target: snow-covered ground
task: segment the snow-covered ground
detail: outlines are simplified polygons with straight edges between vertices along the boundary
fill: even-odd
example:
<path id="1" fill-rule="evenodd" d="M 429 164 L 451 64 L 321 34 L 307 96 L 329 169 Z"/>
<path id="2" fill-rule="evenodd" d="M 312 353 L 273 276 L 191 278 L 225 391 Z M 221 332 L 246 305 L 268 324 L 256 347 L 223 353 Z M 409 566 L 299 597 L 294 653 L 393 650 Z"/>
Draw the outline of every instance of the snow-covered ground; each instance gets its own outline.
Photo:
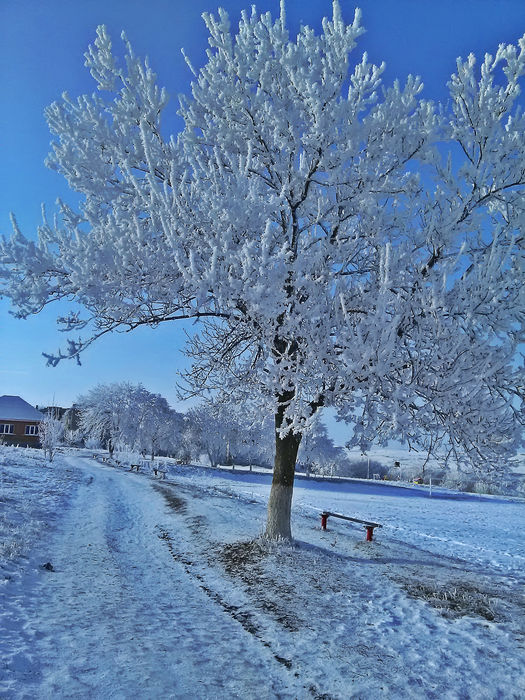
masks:
<path id="1" fill-rule="evenodd" d="M 253 539 L 263 530 L 269 475 L 172 466 L 165 481 L 95 462 L 86 454 L 63 454 L 48 466 L 38 452 L 0 448 L 0 698 L 39 698 L 521 698 L 525 696 L 524 501 L 434 491 L 381 484 L 297 480 L 294 501 L 294 545 L 269 545 Z M 383 523 L 369 544 L 360 526 L 330 518 L 326 533 L 320 529 L 319 512 L 324 508 Z"/>
<path id="2" fill-rule="evenodd" d="M 427 486 L 344 479 L 299 479 L 294 487 L 294 505 L 296 513 L 319 519 L 319 514 L 324 510 L 345 514 L 382 524 L 381 539 L 396 540 L 437 553 L 491 567 L 519 577 L 525 569 L 525 538 L 521 529 L 525 523 L 525 500 L 465 493 L 434 487 L 431 492 Z M 238 469 L 230 473 L 223 472 L 220 478 L 214 475 L 213 484 L 220 484 L 225 488 L 231 488 L 232 481 L 236 491 L 264 501 L 269 493 L 270 478 L 255 473 L 249 478 L 240 475 Z M 329 523 L 330 530 L 348 532 L 348 526 L 332 519 Z M 194 478 L 194 473 L 185 471 L 186 478 Z"/>

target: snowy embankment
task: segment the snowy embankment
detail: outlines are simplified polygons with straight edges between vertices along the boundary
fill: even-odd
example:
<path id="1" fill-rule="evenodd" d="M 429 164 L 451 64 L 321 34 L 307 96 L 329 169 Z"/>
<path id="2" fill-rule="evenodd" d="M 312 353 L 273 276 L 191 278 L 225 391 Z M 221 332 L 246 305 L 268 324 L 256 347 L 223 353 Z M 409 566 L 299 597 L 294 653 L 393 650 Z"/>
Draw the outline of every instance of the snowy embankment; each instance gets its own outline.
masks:
<path id="1" fill-rule="evenodd" d="M 45 460 L 42 451 L 38 450 L 0 446 L 0 582 L 19 576 L 21 572 L 20 562 L 25 562 L 39 541 L 45 543 L 59 520 L 83 475 L 69 464 L 59 454 L 53 464 Z"/>
<path id="2" fill-rule="evenodd" d="M 523 558 L 524 502 L 461 496 L 430 498 L 422 492 L 381 485 L 335 484 L 298 480 L 294 508 L 295 545 L 269 545 L 254 540 L 263 528 L 269 476 L 184 467 L 171 467 L 166 481 L 97 463 L 80 455 L 65 456 L 52 467 L 30 462 L 17 463 L 12 452 L 2 466 L 4 514 L 1 527 L 13 530 L 14 512 L 26 501 L 24 489 L 4 488 L 15 473 L 31 484 L 36 504 L 38 487 L 56 491 L 56 502 L 45 501 L 34 522 L 49 521 L 52 527 L 39 533 L 31 526 L 34 547 L 23 556 L 11 549 L 9 575 L 0 588 L 0 697 L 5 698 L 223 698 L 378 698 L 519 698 L 525 695 L 525 618 Z M 372 543 L 365 543 L 361 527 L 330 519 L 328 532 L 320 530 L 318 512 L 324 508 L 383 522 Z M 23 505 L 28 523 L 36 511 Z M 49 561 L 53 571 L 39 566 Z"/>

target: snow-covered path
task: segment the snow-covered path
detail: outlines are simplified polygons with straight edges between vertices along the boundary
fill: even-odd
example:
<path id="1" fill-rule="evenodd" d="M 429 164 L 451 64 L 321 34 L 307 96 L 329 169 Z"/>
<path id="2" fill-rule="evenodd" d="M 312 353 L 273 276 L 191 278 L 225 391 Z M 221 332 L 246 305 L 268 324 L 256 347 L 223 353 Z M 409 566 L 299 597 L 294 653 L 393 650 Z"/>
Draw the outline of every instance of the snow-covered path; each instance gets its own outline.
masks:
<path id="1" fill-rule="evenodd" d="M 173 529 L 173 518 L 167 510 L 164 498 L 144 479 L 133 479 L 126 473 L 97 466 L 82 460 L 86 477 L 59 531 L 47 551 L 55 572 L 44 571 L 37 581 L 25 613 L 27 618 L 24 625 L 25 647 L 18 652 L 16 663 L 24 677 L 23 692 L 13 692 L 15 697 L 165 698 L 245 696 L 247 688 L 260 697 L 278 694 L 283 672 L 275 662 L 274 679 L 268 669 L 268 657 L 238 623 L 204 593 L 186 574 L 182 565 L 176 562 L 160 536 L 165 528 Z M 224 658 L 224 640 L 228 640 L 228 658 Z"/>

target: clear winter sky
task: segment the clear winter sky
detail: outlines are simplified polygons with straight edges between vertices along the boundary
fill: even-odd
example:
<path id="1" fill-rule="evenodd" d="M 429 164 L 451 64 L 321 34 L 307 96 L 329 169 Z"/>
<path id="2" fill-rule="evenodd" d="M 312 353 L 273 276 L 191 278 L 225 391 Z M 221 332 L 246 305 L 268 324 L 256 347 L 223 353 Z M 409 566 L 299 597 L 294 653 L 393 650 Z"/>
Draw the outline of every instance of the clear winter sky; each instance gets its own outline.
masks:
<path id="1" fill-rule="evenodd" d="M 83 53 L 94 38 L 97 24 L 106 24 L 116 46 L 123 28 L 139 55 L 148 55 L 160 81 L 173 97 L 164 121 L 165 129 L 176 133 L 181 126 L 176 114 L 178 94 L 189 91 L 191 75 L 179 50 L 183 47 L 196 67 L 202 65 L 208 37 L 200 13 L 216 10 L 220 0 L 0 0 L 0 234 L 10 235 L 9 211 L 14 211 L 24 235 L 33 235 L 41 219 L 41 202 L 51 212 L 57 196 L 74 203 L 64 180 L 43 165 L 49 149 L 50 136 L 43 115 L 44 108 L 67 90 L 71 96 L 94 91 L 94 84 L 84 64 Z M 70 361 L 61 363 L 57 368 L 47 368 L 41 351 L 54 351 L 66 341 L 55 325 L 56 311 L 51 307 L 38 316 L 21 322 L 8 315 L 8 303 L 0 300 L 0 394 L 18 394 L 33 404 L 70 405 L 77 396 L 97 383 L 124 380 L 143 383 L 147 389 L 163 394 L 174 407 L 181 408 L 176 395 L 177 370 L 186 362 L 180 353 L 185 340 L 182 327 L 176 324 L 106 337 L 85 352 L 81 367 Z M 360 0 L 366 32 L 355 51 L 356 61 L 366 49 L 372 61 L 388 63 L 384 81 L 388 83 L 398 77 L 403 81 L 410 72 L 423 76 L 426 98 L 443 100 L 456 57 L 472 52 L 481 57 L 485 51 L 494 52 L 500 42 L 516 42 L 525 32 L 525 0 Z M 331 14 L 331 0 L 287 0 L 287 19 L 292 32 L 303 22 L 318 29 L 323 14 Z M 250 0 L 223 0 L 220 4 L 228 10 L 235 25 L 241 9 L 251 6 Z M 279 13 L 279 0 L 258 0 L 257 10 Z M 354 0 L 341 0 L 344 18 L 353 19 Z M 340 426 L 333 433 L 339 443 L 346 439 Z"/>

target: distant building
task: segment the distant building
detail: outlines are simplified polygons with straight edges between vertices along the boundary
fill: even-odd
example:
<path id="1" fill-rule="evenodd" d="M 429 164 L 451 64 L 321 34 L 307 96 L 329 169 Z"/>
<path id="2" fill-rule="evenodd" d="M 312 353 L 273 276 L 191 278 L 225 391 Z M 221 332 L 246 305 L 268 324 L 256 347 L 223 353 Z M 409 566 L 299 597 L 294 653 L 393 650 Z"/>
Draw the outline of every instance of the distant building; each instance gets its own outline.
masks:
<path id="1" fill-rule="evenodd" d="M 0 442 L 19 445 L 35 446 L 39 446 L 39 423 L 44 417 L 42 413 L 18 396 L 5 395 L 0 397 Z"/>
<path id="2" fill-rule="evenodd" d="M 61 420 L 66 413 L 69 409 L 63 407 L 57 406 L 41 406 L 37 405 L 35 408 L 39 411 L 45 416 L 49 415 L 56 419 Z"/>

